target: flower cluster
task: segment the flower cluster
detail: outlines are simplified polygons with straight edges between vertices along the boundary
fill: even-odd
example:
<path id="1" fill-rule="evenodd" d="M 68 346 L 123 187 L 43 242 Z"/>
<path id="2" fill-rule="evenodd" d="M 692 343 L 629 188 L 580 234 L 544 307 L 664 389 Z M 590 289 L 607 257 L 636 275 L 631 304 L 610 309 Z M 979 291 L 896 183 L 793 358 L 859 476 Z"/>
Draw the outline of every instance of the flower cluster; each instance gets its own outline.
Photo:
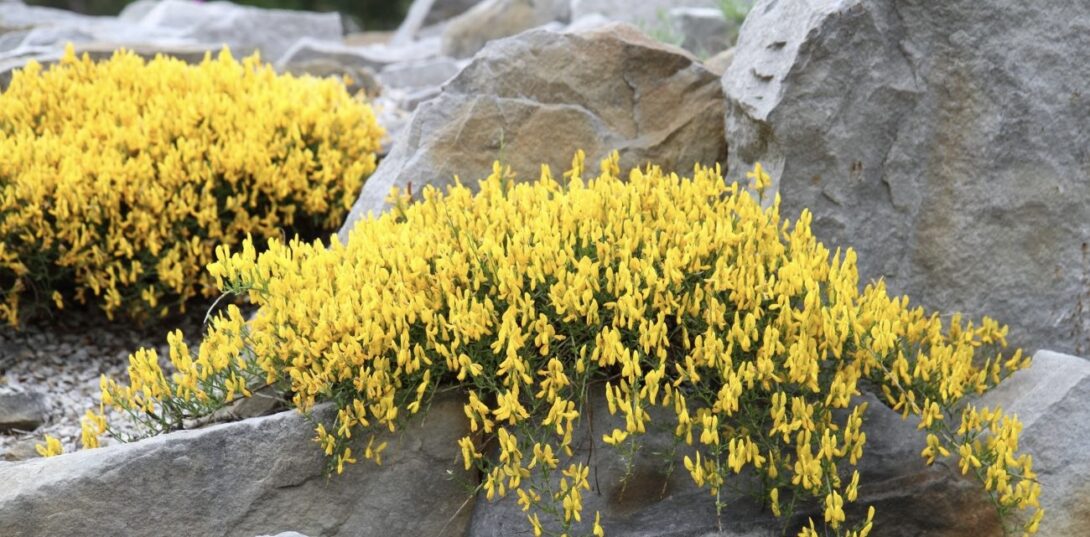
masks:
<path id="1" fill-rule="evenodd" d="M 44 443 L 39 443 L 35 445 L 36 452 L 42 457 L 51 457 L 63 454 L 63 447 L 59 439 L 50 435 L 45 435 L 44 439 Z"/>
<path id="2" fill-rule="evenodd" d="M 24 306 L 94 299 L 109 316 L 120 309 L 136 318 L 164 314 L 196 294 L 214 294 L 213 280 L 201 270 L 212 258 L 216 244 L 237 244 L 249 233 L 262 237 L 280 236 L 282 226 L 294 232 L 323 233 L 338 226 L 364 180 L 373 170 L 381 132 L 369 106 L 350 97 L 338 81 L 279 76 L 255 56 L 238 63 L 227 50 L 194 66 L 162 56 L 148 62 L 125 50 L 100 63 L 76 56 L 70 45 L 59 63 L 46 70 L 34 61 L 15 73 L 0 102 L 0 317 L 15 326 L 19 321 L 21 300 Z"/>
<path id="3" fill-rule="evenodd" d="M 104 403 L 154 414 L 213 398 L 245 394 L 248 379 L 279 385 L 302 412 L 327 399 L 339 408 L 335 422 L 318 426 L 316 439 L 337 472 L 360 457 L 378 461 L 384 447 L 375 436 L 422 410 L 440 387 L 465 391 L 465 414 L 474 433 L 458 441 L 465 467 L 481 471 L 480 489 L 489 499 L 515 493 L 535 534 L 604 533 L 599 517 L 581 513 L 589 468 L 571 456 L 591 388 L 603 392 L 619 426 L 602 434 L 604 442 L 629 450 L 651 424 L 653 406 L 666 409 L 667 427 L 692 451 L 682 461 L 694 480 L 714 495 L 743 470 L 757 476 L 772 513 L 788 518 L 796 506 L 816 503 L 824 509 L 799 535 L 817 536 L 819 526 L 836 535 L 863 537 L 872 531 L 874 510 L 863 520 L 847 521 L 845 506 L 859 497 L 858 461 L 865 455 L 864 406 L 856 396 L 868 385 L 894 410 L 919 417 L 928 461 L 958 454 L 963 472 L 976 474 L 1002 514 L 1031 534 L 1042 516 L 1030 457 L 1017 454 L 1019 422 L 999 412 L 963 404 L 966 396 L 983 393 L 1029 362 L 1019 352 L 1004 356 L 1006 328 L 986 318 L 977 325 L 955 316 L 947 322 L 888 294 L 881 282 L 859 287 L 854 252 L 829 252 L 811 233 L 809 212 L 790 222 L 781 218 L 778 197 L 766 207 L 743 186 L 725 183 L 718 169 L 696 168 L 691 180 L 651 167 L 622 176 L 616 155 L 602 162 L 598 177 L 586 178 L 581 152 L 561 182 L 544 167 L 538 181 L 517 184 L 499 163 L 476 194 L 459 184 L 444 194 L 429 188 L 416 203 L 395 191 L 393 212 L 357 224 L 346 245 L 274 241 L 260 255 L 249 240 L 237 254 L 221 248 L 209 270 L 225 292 L 246 293 L 261 312 L 248 323 L 233 308 L 220 313 L 195 354 L 172 334 L 170 360 L 177 371 L 169 382 L 152 353 L 134 354 L 128 387 L 104 379 Z M 752 175 L 760 191 L 770 180 L 759 168 Z"/>

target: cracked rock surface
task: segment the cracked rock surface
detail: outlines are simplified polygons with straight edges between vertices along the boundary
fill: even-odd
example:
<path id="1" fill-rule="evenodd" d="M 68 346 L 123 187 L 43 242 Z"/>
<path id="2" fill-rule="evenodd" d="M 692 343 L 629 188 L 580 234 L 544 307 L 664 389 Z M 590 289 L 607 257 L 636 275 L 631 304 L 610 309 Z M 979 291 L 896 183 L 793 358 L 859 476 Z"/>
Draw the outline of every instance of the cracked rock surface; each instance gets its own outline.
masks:
<path id="1" fill-rule="evenodd" d="M 369 537 L 396 535 L 462 536 L 472 508 L 470 477 L 456 460 L 457 439 L 469 432 L 460 399 L 437 399 L 423 423 L 411 423 L 400 434 L 380 434 L 376 442 L 389 441 L 381 467 L 365 461 L 346 467 L 343 475 L 327 478 L 323 472 L 325 455 L 313 441 L 315 422 L 295 411 L 163 435 L 137 442 L 16 463 L 0 463 L 0 516 L 7 536 L 100 535 L 154 536 L 175 535 L 250 537 L 292 530 L 307 535 Z M 313 418 L 329 419 L 330 407 L 320 407 Z"/>
<path id="2" fill-rule="evenodd" d="M 1090 3 L 1083 0 L 1049 0 L 1031 5 L 1014 0 L 955 0 L 936 2 L 877 0 L 795 1 L 761 0 L 743 25 L 734 60 L 722 79 L 727 98 L 726 130 L 730 149 L 730 178 L 742 180 L 754 163 L 761 162 L 777 180 L 785 217 L 794 218 L 804 207 L 812 210 L 814 232 L 829 248 L 856 248 L 862 282 L 884 277 L 892 293 L 910 295 L 915 303 L 940 311 L 961 311 L 974 318 L 987 314 L 1011 326 L 1010 342 L 1031 351 L 1043 348 L 1084 355 L 1090 350 L 1090 132 L 1089 62 L 1071 60 L 1090 48 Z"/>

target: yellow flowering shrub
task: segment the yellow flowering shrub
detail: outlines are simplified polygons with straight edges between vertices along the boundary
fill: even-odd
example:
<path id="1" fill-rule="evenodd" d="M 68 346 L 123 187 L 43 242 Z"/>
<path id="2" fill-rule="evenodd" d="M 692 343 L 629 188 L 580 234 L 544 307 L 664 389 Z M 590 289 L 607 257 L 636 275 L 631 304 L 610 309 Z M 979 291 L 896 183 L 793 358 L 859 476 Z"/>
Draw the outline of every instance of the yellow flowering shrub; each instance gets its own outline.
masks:
<path id="1" fill-rule="evenodd" d="M 163 315 L 196 294 L 215 295 L 214 280 L 201 269 L 212 260 L 216 244 L 235 245 L 249 233 L 262 237 L 279 236 L 284 229 L 323 234 L 339 225 L 366 178 L 374 169 L 381 132 L 368 105 L 350 97 L 338 81 L 277 75 L 255 55 L 238 63 L 227 50 L 194 66 L 163 56 L 148 61 L 122 50 L 103 63 L 77 57 L 70 45 L 59 63 L 46 70 L 34 61 L 15 73 L 0 99 L 0 315 L 11 325 L 19 324 L 20 305 L 95 300 L 109 316 L 120 309 L 139 319 L 148 314 Z"/>
<path id="2" fill-rule="evenodd" d="M 681 461 L 696 483 L 715 495 L 744 469 L 759 477 L 771 512 L 788 519 L 794 506 L 817 503 L 824 514 L 799 533 L 864 537 L 872 531 L 874 510 L 863 520 L 848 521 L 843 506 L 858 499 L 858 463 L 866 449 L 860 391 L 869 385 L 894 410 L 919 417 L 928 462 L 957 455 L 962 471 L 977 476 L 1005 519 L 1032 534 L 1043 513 L 1029 456 L 1018 454 L 1019 421 L 1001 411 L 967 405 L 966 396 L 983 393 L 1029 362 L 1020 352 L 1004 355 L 1006 328 L 987 318 L 976 324 L 955 316 L 948 322 L 887 293 L 882 281 L 859 287 L 854 252 L 829 252 L 811 233 L 808 211 L 792 223 L 781 217 L 778 197 L 766 207 L 745 188 L 724 181 L 718 169 L 697 168 L 689 179 L 651 167 L 621 176 L 616 155 L 604 161 L 597 177 L 586 177 L 581 152 L 561 182 L 544 167 L 538 181 L 518 184 L 497 164 L 476 195 L 460 184 L 445 193 L 426 188 L 417 203 L 395 193 L 395 211 L 359 222 L 345 245 L 272 241 L 260 255 L 249 240 L 234 255 L 222 247 L 208 270 L 226 293 L 245 293 L 261 312 L 248 323 L 234 306 L 219 313 L 197 350 L 188 348 L 179 332 L 170 334 L 170 361 L 176 371 L 168 378 L 152 349 L 133 354 L 128 385 L 102 378 L 103 403 L 129 411 L 156 431 L 170 430 L 201 405 L 223 404 L 261 382 L 279 385 L 302 412 L 327 399 L 339 409 L 334 423 L 318 425 L 316 439 L 336 473 L 359 458 L 378 461 L 385 446 L 375 436 L 422 410 L 440 387 L 463 389 L 472 434 L 458 441 L 465 467 L 481 470 L 479 488 L 489 499 L 515 493 L 534 534 L 605 533 L 598 516 L 581 513 L 590 468 L 572 456 L 573 433 L 584 415 L 589 389 L 599 386 L 622 427 L 601 433 L 606 443 L 628 449 L 651 425 L 652 406 L 668 408 L 668 428 L 693 451 Z M 93 411 L 85 422 L 88 438 L 110 431 Z M 761 197 L 770 179 L 759 167 L 750 174 Z"/>

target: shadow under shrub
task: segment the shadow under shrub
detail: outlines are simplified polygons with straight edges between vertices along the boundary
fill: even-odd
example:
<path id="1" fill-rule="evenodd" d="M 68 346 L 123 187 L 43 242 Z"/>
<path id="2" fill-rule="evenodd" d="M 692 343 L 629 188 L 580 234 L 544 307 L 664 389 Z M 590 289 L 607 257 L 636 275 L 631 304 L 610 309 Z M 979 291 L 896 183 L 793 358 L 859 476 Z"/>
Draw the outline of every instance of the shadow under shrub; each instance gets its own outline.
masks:
<path id="1" fill-rule="evenodd" d="M 276 386 L 304 413 L 320 401 L 336 402 L 337 420 L 318 425 L 316 438 L 334 473 L 361 457 L 379 462 L 384 447 L 374 435 L 425 409 L 437 390 L 461 390 L 473 434 L 459 440 L 462 460 L 482 476 L 478 489 L 489 499 L 515 493 L 534 534 L 605 533 L 598 516 L 581 513 L 590 468 L 570 458 L 574 428 L 581 426 L 592 382 L 623 425 L 602 435 L 628 459 L 649 426 L 665 427 L 696 452 L 679 462 L 715 502 L 726 483 L 745 470 L 774 516 L 790 520 L 794 507 L 818 502 L 820 514 L 799 535 L 834 534 L 861 537 L 873 530 L 873 507 L 863 520 L 847 520 L 844 505 L 856 501 L 860 476 L 854 468 L 867 449 L 858 394 L 869 389 L 899 413 L 918 415 L 927 443 L 924 459 L 958 457 L 960 470 L 978 478 L 1011 530 L 1033 533 L 1043 514 L 1029 456 L 1017 454 L 1020 423 L 998 409 L 976 408 L 966 396 L 983 393 L 1029 363 L 1020 351 L 1004 354 L 1006 328 L 985 317 L 978 325 L 955 315 L 947 321 L 888 295 L 882 281 L 859 287 L 854 251 L 830 252 L 812 236 L 808 211 L 792 223 L 780 217 L 778 199 L 761 206 L 770 178 L 759 166 L 751 173 L 758 198 L 737 184 L 726 184 L 718 169 L 696 168 L 691 180 L 651 167 L 621 177 L 616 155 L 602 163 L 598 177 L 586 177 L 581 153 L 561 183 L 545 168 L 536 182 L 517 184 L 498 163 L 477 194 L 460 185 L 445 193 L 425 188 L 419 201 L 394 192 L 395 210 L 359 222 L 346 244 L 271 243 L 262 254 L 247 240 L 238 254 L 222 249 L 209 270 L 225 293 L 245 293 L 261 311 L 248 323 L 233 305 L 218 313 L 195 353 L 176 331 L 170 335 L 170 361 L 176 371 L 168 381 L 153 350 L 133 354 L 128 385 L 102 378 L 103 403 L 125 409 L 156 432 L 184 425 L 189 413 L 206 412 L 263 382 Z M 93 410 L 85 420 L 85 444 L 91 446 L 110 428 Z M 669 419 L 652 423 L 652 406 L 662 407 Z"/>
<path id="2" fill-rule="evenodd" d="M 70 45 L 60 62 L 46 70 L 34 61 L 16 73 L 0 100 L 0 317 L 17 326 L 22 312 L 52 303 L 61 308 L 66 300 L 97 302 L 109 317 L 119 311 L 136 320 L 184 309 L 187 298 L 217 295 L 213 279 L 203 271 L 217 245 L 235 245 L 248 235 L 273 237 L 300 232 L 316 236 L 338 227 L 365 179 L 373 170 L 381 133 L 369 105 L 352 98 L 338 81 L 277 75 L 255 55 L 238 63 L 227 50 L 194 66 L 163 56 L 148 61 L 122 50 L 99 64 L 75 55 Z"/>

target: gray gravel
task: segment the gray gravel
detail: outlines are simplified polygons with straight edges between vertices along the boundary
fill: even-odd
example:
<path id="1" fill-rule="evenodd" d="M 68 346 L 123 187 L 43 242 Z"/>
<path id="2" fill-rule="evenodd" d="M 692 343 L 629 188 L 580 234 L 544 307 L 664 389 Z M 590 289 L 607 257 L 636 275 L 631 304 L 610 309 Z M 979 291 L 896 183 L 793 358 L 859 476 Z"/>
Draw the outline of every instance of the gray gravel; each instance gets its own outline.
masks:
<path id="1" fill-rule="evenodd" d="M 110 322 L 99 312 L 89 309 L 57 312 L 54 318 L 32 321 L 18 331 L 5 325 L 0 330 L 0 394 L 37 393 L 44 397 L 46 409 L 44 424 L 32 431 L 13 430 L 0 433 L 0 460 L 21 460 L 37 456 L 33 445 L 43 441 L 45 434 L 59 438 L 67 452 L 79 449 L 81 432 L 80 419 L 88 409 L 97 408 L 99 403 L 99 377 L 104 374 L 120 381 L 127 380 L 126 370 L 130 353 L 142 347 L 156 347 L 161 357 L 166 357 L 166 333 L 179 327 L 189 340 L 198 339 L 204 308 L 194 307 L 189 314 L 158 324 L 139 327 L 130 322 Z M 108 412 L 107 417 L 112 426 L 125 434 L 138 433 L 121 412 Z M 115 442 L 103 436 L 100 441 L 104 446 Z"/>

